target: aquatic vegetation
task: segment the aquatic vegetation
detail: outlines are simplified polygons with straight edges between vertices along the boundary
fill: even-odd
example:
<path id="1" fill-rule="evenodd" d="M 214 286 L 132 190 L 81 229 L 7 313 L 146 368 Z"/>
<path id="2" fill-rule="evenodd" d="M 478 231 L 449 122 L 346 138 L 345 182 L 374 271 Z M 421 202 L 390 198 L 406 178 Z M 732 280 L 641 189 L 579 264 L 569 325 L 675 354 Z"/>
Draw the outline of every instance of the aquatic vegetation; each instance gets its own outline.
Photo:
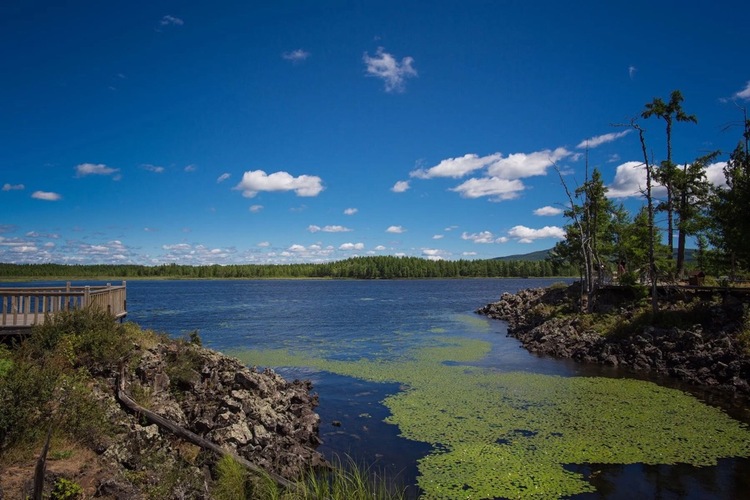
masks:
<path id="1" fill-rule="evenodd" d="M 250 351 L 239 354 L 245 363 L 267 366 L 305 366 L 376 382 L 399 382 L 407 389 L 389 397 L 382 402 L 392 411 L 386 421 L 398 426 L 404 438 L 433 444 L 433 452 L 419 461 L 419 483 L 427 498 L 548 497 L 566 496 L 595 490 L 582 475 L 565 469 L 566 464 L 602 463 L 613 464 L 667 464 L 684 463 L 700 466 L 715 465 L 718 458 L 750 455 L 750 430 L 718 409 L 705 405 L 690 395 L 643 381 L 584 377 L 562 377 L 520 372 L 501 372 L 461 364 L 479 360 L 489 352 L 489 344 L 479 340 L 439 339 L 439 343 L 410 352 L 397 359 L 364 359 L 357 361 L 340 361 L 283 351 Z"/>

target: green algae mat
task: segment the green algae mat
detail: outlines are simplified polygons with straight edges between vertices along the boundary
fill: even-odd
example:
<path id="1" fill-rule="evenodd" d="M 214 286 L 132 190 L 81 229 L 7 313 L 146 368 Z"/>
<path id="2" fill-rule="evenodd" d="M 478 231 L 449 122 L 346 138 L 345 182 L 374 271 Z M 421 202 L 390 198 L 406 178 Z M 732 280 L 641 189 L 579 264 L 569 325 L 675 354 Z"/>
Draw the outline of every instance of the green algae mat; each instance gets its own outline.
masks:
<path id="1" fill-rule="evenodd" d="M 419 462 L 418 483 L 427 498 L 554 498 L 595 491 L 582 475 L 565 469 L 565 464 L 672 464 L 683 463 L 698 466 L 714 466 L 719 458 L 750 456 L 750 429 L 718 409 L 706 405 L 690 395 L 643 381 L 586 377 L 562 377 L 520 372 L 503 372 L 469 366 L 489 353 L 490 344 L 477 340 L 440 339 L 440 345 L 418 349 L 395 360 L 334 361 L 326 358 L 324 352 L 314 356 L 278 350 L 232 353 L 248 365 L 307 367 L 376 382 L 395 382 L 404 385 L 404 390 L 383 400 L 392 413 L 387 422 L 397 425 L 405 438 L 431 444 L 434 450 Z"/>

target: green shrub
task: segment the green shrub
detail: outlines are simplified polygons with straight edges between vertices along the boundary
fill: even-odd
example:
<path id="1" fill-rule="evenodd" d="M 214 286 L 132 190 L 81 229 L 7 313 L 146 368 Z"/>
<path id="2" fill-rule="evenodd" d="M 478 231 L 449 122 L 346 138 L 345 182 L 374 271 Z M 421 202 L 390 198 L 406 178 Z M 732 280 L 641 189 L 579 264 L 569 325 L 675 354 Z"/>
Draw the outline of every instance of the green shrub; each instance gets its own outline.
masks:
<path id="1" fill-rule="evenodd" d="M 77 482 L 63 478 L 59 478 L 55 483 L 50 498 L 52 500 L 71 500 L 81 498 L 83 495 L 83 489 Z"/>

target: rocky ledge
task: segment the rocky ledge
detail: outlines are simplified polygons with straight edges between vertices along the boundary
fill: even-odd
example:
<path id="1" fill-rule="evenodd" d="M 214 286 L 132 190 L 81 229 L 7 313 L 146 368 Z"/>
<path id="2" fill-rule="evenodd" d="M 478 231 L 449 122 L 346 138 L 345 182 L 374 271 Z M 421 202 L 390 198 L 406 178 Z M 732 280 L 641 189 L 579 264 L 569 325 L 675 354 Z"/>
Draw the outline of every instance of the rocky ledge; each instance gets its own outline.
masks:
<path id="1" fill-rule="evenodd" d="M 313 467 L 325 465 L 325 459 L 315 449 L 318 444 L 319 417 L 314 410 L 318 403 L 317 396 L 312 394 L 310 381 L 287 381 L 270 369 L 261 372 L 243 365 L 237 360 L 190 343 L 163 342 L 149 347 L 136 347 L 141 351 L 138 364 L 128 371 L 124 385 L 131 398 L 147 409 L 204 438 L 270 472 L 288 479 L 297 478 Z M 191 453 L 185 443 L 154 424 L 150 425 L 137 415 L 127 412 L 117 402 L 110 386 L 101 388 L 100 399 L 105 402 L 116 431 L 110 442 L 103 444 L 100 450 L 103 461 L 109 465 L 111 473 L 97 486 L 97 496 L 120 498 L 138 498 L 144 496 L 137 484 L 156 467 L 173 467 L 176 460 L 191 464 L 187 476 L 202 477 L 209 474 L 205 461 L 195 457 L 202 453 L 196 448 Z M 193 492 L 187 497 L 202 497 Z M 185 455 L 194 455 L 186 461 Z"/>
<path id="2" fill-rule="evenodd" d="M 523 290 L 515 294 L 504 293 L 498 302 L 488 304 L 475 312 L 508 322 L 508 335 L 519 339 L 524 347 L 533 353 L 628 368 L 635 370 L 651 370 L 674 377 L 695 385 L 706 386 L 744 395 L 750 395 L 750 358 L 740 336 L 743 328 L 743 313 L 747 306 L 736 300 L 718 301 L 702 305 L 696 315 L 695 303 L 699 298 L 687 296 L 674 297 L 659 306 L 676 318 L 689 309 L 691 318 L 700 318 L 699 322 L 688 328 L 643 326 L 625 334 L 613 331 L 597 332 L 597 314 L 591 315 L 576 314 L 570 311 L 562 312 L 575 298 L 577 287 L 566 288 L 534 289 Z M 615 322 L 632 320 L 637 311 L 621 298 L 602 297 L 597 302 L 599 317 L 603 314 L 620 316 Z"/>

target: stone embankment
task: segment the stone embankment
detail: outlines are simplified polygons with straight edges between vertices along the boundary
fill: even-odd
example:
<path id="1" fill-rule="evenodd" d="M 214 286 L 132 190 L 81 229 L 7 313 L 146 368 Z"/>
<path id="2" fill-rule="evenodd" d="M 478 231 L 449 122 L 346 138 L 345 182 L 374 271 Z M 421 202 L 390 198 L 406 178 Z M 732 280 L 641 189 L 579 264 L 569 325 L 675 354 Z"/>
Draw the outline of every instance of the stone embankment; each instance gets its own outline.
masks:
<path id="1" fill-rule="evenodd" d="M 315 450 L 318 444 L 319 417 L 314 410 L 318 403 L 317 396 L 310 393 L 311 383 L 304 381 L 288 382 L 270 369 L 260 372 L 254 368 L 248 368 L 236 360 L 192 344 L 160 343 L 147 348 L 143 347 L 137 366 L 128 371 L 124 385 L 130 396 L 141 405 L 186 429 L 235 453 L 266 470 L 286 478 L 297 478 L 312 467 L 326 464 L 322 455 Z M 116 433 L 111 442 L 105 444 L 102 456 L 111 466 L 113 471 L 120 470 L 126 474 L 112 474 L 98 486 L 98 495 L 119 498 L 138 498 L 139 493 L 127 471 L 147 471 L 154 467 L 171 467 L 178 456 L 184 458 L 186 447 L 185 443 L 157 426 L 123 410 L 110 391 L 102 391 L 100 397 L 107 402 L 111 418 L 116 424 Z M 192 477 L 202 477 L 209 472 L 194 458 Z"/>
<path id="2" fill-rule="evenodd" d="M 520 340 L 523 346 L 533 353 L 628 368 L 635 370 L 652 370 L 660 374 L 667 374 L 692 384 L 717 388 L 739 394 L 750 395 L 750 359 L 739 335 L 742 331 L 745 305 L 736 301 L 718 302 L 700 306 L 701 321 L 688 328 L 643 326 L 625 333 L 610 331 L 600 332 L 601 326 L 596 323 L 605 313 L 611 318 L 615 315 L 619 316 L 614 322 L 629 322 L 638 312 L 631 306 L 605 298 L 597 303 L 600 314 L 586 315 L 565 311 L 566 305 L 571 303 L 575 289 L 525 289 L 515 294 L 504 293 L 499 301 L 480 308 L 477 313 L 508 322 L 508 334 Z M 662 304 L 663 309 L 675 317 L 679 317 L 685 307 L 691 310 L 692 317 L 696 316 L 694 304 L 684 304 L 685 296 L 678 301 Z"/>

